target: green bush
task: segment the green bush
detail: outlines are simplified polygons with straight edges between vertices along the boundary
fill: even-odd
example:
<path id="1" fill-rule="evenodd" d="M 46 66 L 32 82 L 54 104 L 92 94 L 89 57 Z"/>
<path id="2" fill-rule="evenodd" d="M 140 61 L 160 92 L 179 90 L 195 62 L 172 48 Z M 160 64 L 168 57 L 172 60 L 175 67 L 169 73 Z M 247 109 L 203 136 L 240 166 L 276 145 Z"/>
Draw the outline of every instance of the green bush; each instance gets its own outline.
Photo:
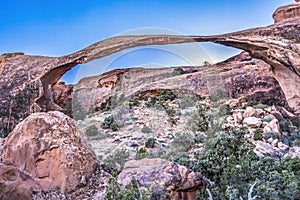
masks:
<path id="1" fill-rule="evenodd" d="M 112 98 L 110 97 L 103 102 L 101 104 L 99 108 L 96 108 L 96 110 L 101 110 L 103 112 L 109 111 L 111 109 L 112 103 Z"/>
<path id="2" fill-rule="evenodd" d="M 145 147 L 148 148 L 154 148 L 155 144 L 155 140 L 156 142 L 155 138 L 148 138 L 146 142 L 145 143 Z"/>
<path id="3" fill-rule="evenodd" d="M 103 123 L 101 124 L 101 128 L 106 129 L 112 128 L 111 127 L 112 123 L 113 125 L 114 120 L 112 116 L 109 116 L 105 118 Z"/>
<path id="4" fill-rule="evenodd" d="M 112 154 L 103 160 L 103 162 L 102 166 L 104 170 L 114 176 L 117 176 L 123 169 L 125 162 L 129 160 L 129 150 L 125 149 L 118 149 Z"/>
<path id="5" fill-rule="evenodd" d="M 98 128 L 94 125 L 92 125 L 88 127 L 87 128 L 85 131 L 85 135 L 90 136 L 96 136 L 98 133 Z"/>
<path id="6" fill-rule="evenodd" d="M 262 140 L 263 138 L 263 130 L 261 128 L 257 128 L 254 132 L 253 139 L 256 140 Z"/>
<path id="7" fill-rule="evenodd" d="M 197 101 L 199 100 L 197 96 L 187 96 L 185 97 L 184 97 L 180 100 L 179 105 L 179 106 L 181 109 L 185 109 L 196 105 Z"/>
<path id="8" fill-rule="evenodd" d="M 117 131 L 118 129 L 118 125 L 115 123 L 114 122 L 111 126 L 112 131 Z"/>
<path id="9" fill-rule="evenodd" d="M 167 121 L 172 124 L 175 125 L 176 125 L 177 121 L 175 118 L 171 117 L 169 117 Z"/>
<path id="10" fill-rule="evenodd" d="M 196 132 L 200 131 L 203 132 L 207 131 L 209 127 L 209 119 L 206 113 L 207 107 L 206 107 L 202 105 L 200 106 L 199 106 L 197 110 L 192 112 L 189 120 L 188 121 L 188 128 L 195 133 Z"/>
<path id="11" fill-rule="evenodd" d="M 152 131 L 148 126 L 144 125 L 141 130 L 141 132 L 147 134 L 151 132 Z"/>
<path id="12" fill-rule="evenodd" d="M 195 137 L 192 135 L 187 133 L 183 133 L 177 132 L 179 133 L 176 133 L 174 138 L 172 142 L 170 143 L 169 148 L 166 153 L 165 156 L 165 158 L 172 161 L 176 161 L 181 158 L 184 157 L 188 156 L 188 151 L 195 143 Z"/>
<path id="13" fill-rule="evenodd" d="M 185 71 L 180 67 L 178 67 L 174 69 L 172 74 L 174 75 L 172 76 L 176 76 L 180 75 L 185 74 Z"/>
<path id="14" fill-rule="evenodd" d="M 147 158 L 149 155 L 146 148 L 144 147 L 142 147 L 137 150 L 135 158 L 136 160 L 140 160 L 144 158 Z"/>
<path id="15" fill-rule="evenodd" d="M 254 188 L 252 193 L 253 196 L 257 195 L 261 199 L 299 199 L 300 195 L 300 179 L 298 178 L 300 174 L 300 158 L 283 158 L 279 159 L 268 156 L 261 158 L 257 157 L 253 151 L 254 145 L 247 140 L 244 134 L 248 134 L 246 126 L 241 128 L 235 128 L 231 130 L 229 135 L 219 135 L 210 140 L 211 146 L 207 147 L 205 151 L 195 155 L 195 160 L 191 161 L 186 157 L 182 157 L 177 161 L 193 170 L 201 172 L 205 177 L 211 180 L 215 183 L 210 189 L 213 199 L 247 199 L 247 194 L 251 185 L 255 182 L 257 183 Z M 207 191 L 203 188 L 198 193 L 197 199 L 207 199 L 208 197 Z"/>
<path id="16" fill-rule="evenodd" d="M 118 182 L 116 178 L 110 178 L 106 187 L 106 195 L 104 199 L 105 200 L 150 200 L 150 198 L 152 199 L 145 189 L 140 189 L 136 180 L 134 179 L 132 179 L 128 185 L 126 185 L 124 190 L 123 191 L 120 189 L 121 185 Z"/>
<path id="17" fill-rule="evenodd" d="M 83 109 L 80 103 L 75 96 L 74 96 L 72 100 L 72 113 L 73 119 L 78 120 L 84 120 L 87 114 L 87 112 L 83 110 Z"/>
<path id="18" fill-rule="evenodd" d="M 131 108 L 136 107 L 140 105 L 139 98 L 140 97 L 135 97 L 129 101 L 129 107 Z"/>

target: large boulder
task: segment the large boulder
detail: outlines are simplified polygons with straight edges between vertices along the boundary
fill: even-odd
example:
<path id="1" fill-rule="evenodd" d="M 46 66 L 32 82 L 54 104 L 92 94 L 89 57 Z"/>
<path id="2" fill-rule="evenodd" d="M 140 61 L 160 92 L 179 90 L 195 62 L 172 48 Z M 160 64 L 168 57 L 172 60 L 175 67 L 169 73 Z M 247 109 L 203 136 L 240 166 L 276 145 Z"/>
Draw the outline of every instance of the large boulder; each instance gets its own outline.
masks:
<path id="1" fill-rule="evenodd" d="M 186 200 L 191 200 L 195 198 L 196 192 L 199 188 L 207 186 L 212 183 L 206 179 L 199 173 L 194 172 L 185 167 L 172 162 L 160 159 L 146 159 L 148 158 L 140 160 L 134 160 L 126 162 L 123 170 L 118 177 L 119 182 L 123 185 L 127 185 L 132 179 L 134 177 L 140 187 L 144 187 L 153 193 L 159 194 L 163 196 L 165 191 L 171 188 L 172 192 L 173 199 L 181 199 L 182 196 L 184 196 Z"/>
<path id="2" fill-rule="evenodd" d="M 2 163 L 0 163 L 0 199 L 3 200 L 28 200 L 33 198 L 31 197 L 33 192 L 37 192 L 41 190 L 41 186 L 33 179 L 27 174 L 21 171 L 16 167 L 11 165 L 6 165 Z"/>
<path id="3" fill-rule="evenodd" d="M 79 134 L 76 129 L 74 121 L 63 113 L 54 110 L 53 112 L 32 114 L 19 124 L 16 127 L 8 136 L 4 146 L 4 163 L 17 166 L 19 169 L 27 173 L 40 184 L 45 191 L 58 188 L 63 192 L 68 192 L 84 184 L 93 172 L 94 166 L 98 163 L 92 151 L 85 146 L 81 139 Z"/>

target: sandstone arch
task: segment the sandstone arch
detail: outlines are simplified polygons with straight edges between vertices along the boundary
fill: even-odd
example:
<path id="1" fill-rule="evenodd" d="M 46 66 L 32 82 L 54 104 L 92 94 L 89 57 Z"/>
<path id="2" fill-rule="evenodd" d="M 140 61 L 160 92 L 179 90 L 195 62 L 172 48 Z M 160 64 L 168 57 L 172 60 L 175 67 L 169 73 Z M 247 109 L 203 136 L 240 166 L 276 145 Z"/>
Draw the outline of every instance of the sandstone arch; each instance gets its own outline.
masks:
<path id="1" fill-rule="evenodd" d="M 269 26 L 261 28 L 255 28 L 227 34 L 211 36 L 188 36 L 166 35 L 121 36 L 110 38 L 99 42 L 72 54 L 55 58 L 51 57 L 33 56 L 28 56 L 21 53 L 7 54 L 0 56 L 0 89 L 1 94 L 0 99 L 1 104 L 0 109 L 0 134 L 4 134 L 10 132 L 15 125 L 34 111 L 35 103 L 46 106 L 48 110 L 59 110 L 59 106 L 55 105 L 53 101 L 51 88 L 60 78 L 63 74 L 78 64 L 85 63 L 126 49 L 144 45 L 157 45 L 174 44 L 194 42 L 212 42 L 245 50 L 250 53 L 252 57 L 264 60 L 272 67 L 273 73 L 285 94 L 288 104 L 297 114 L 300 110 L 300 18 L 295 10 L 292 18 L 289 14 L 286 20 L 276 20 L 279 22 Z M 293 9 L 299 9 L 300 4 L 293 4 Z M 288 6 L 281 9 L 291 9 Z"/>

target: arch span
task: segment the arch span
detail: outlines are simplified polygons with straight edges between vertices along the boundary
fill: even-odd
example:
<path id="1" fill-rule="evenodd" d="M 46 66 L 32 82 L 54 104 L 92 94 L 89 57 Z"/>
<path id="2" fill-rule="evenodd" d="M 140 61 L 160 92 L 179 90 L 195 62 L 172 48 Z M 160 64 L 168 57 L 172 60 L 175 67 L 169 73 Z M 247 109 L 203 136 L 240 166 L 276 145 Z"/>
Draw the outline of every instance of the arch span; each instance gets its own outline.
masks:
<path id="1" fill-rule="evenodd" d="M 211 36 L 193 36 L 161 35 L 119 36 L 106 39 L 74 53 L 65 56 L 54 58 L 38 56 L 28 56 L 20 53 L 10 54 L 5 54 L 0 57 L 0 100 L 1 104 L 0 111 L 0 135 L 8 134 L 16 124 L 22 120 L 35 110 L 36 102 L 47 105 L 49 109 L 60 109 L 53 103 L 51 91 L 51 88 L 61 77 L 66 72 L 78 64 L 85 63 L 129 48 L 146 45 L 160 45 L 199 42 L 212 42 L 241 49 L 247 51 L 253 57 L 263 60 L 271 66 L 274 76 L 280 84 L 289 105 L 295 112 L 300 113 L 300 17 L 291 19 L 283 21 L 266 27 L 250 29 L 233 33 Z"/>

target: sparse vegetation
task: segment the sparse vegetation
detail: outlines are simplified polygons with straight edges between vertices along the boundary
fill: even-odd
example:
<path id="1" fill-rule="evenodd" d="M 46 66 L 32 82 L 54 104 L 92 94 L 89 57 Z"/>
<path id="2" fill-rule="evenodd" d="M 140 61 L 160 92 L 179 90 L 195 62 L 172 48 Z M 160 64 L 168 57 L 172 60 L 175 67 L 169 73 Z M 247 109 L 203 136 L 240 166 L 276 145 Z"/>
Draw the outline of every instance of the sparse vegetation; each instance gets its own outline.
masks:
<path id="1" fill-rule="evenodd" d="M 132 179 L 130 183 L 127 185 L 126 185 L 124 190 L 122 192 L 121 188 L 120 190 L 121 186 L 117 181 L 116 178 L 111 178 L 108 180 L 108 184 L 106 187 L 106 193 L 105 200 L 148 200 L 152 199 L 145 189 L 143 188 L 139 188 L 137 181 L 134 179 Z"/>
<path id="2" fill-rule="evenodd" d="M 149 155 L 146 148 L 144 147 L 142 147 L 137 150 L 135 158 L 136 160 L 140 160 L 144 158 L 147 158 Z"/>
<path id="3" fill-rule="evenodd" d="M 139 98 L 140 97 L 136 97 L 132 98 L 129 102 L 129 106 L 132 110 L 133 107 L 136 107 L 140 105 Z"/>
<path id="4" fill-rule="evenodd" d="M 107 116 L 109 117 L 106 117 L 101 125 L 101 128 L 106 129 L 112 128 L 111 127 L 112 123 L 113 125 L 114 120 L 112 116 Z"/>
<path id="5" fill-rule="evenodd" d="M 154 148 L 155 144 L 155 140 L 156 142 L 155 138 L 151 137 L 150 139 L 149 137 L 145 143 L 145 147 L 148 148 Z"/>
<path id="6" fill-rule="evenodd" d="M 195 133 L 199 131 L 204 132 L 208 130 L 209 126 L 209 118 L 206 112 L 208 108 L 206 106 L 202 105 L 200 105 L 197 109 L 197 110 L 192 112 L 188 121 L 188 127 L 191 131 Z"/>
<path id="7" fill-rule="evenodd" d="M 172 74 L 174 75 L 172 76 L 176 76 L 180 75 L 185 74 L 185 71 L 180 67 L 178 67 L 174 69 Z"/>
<path id="8" fill-rule="evenodd" d="M 146 134 L 151 133 L 152 129 L 151 131 L 151 128 L 147 127 L 149 126 L 144 125 L 141 130 L 141 132 Z"/>
<path id="9" fill-rule="evenodd" d="M 83 109 L 80 103 L 75 96 L 74 96 L 72 100 L 72 113 L 73 119 L 78 120 L 84 120 L 87 114 L 87 112 L 83 110 Z"/>
<path id="10" fill-rule="evenodd" d="M 85 131 L 85 135 L 90 136 L 88 137 L 95 136 L 99 133 L 97 132 L 99 132 L 97 127 L 94 125 L 92 125 L 88 127 Z"/>
<path id="11" fill-rule="evenodd" d="M 102 166 L 105 171 L 116 177 L 123 169 L 125 162 L 129 160 L 129 151 L 126 149 L 119 149 L 114 152 L 114 153 L 103 160 L 103 162 Z"/>
<path id="12" fill-rule="evenodd" d="M 256 140 L 262 140 L 263 138 L 263 130 L 261 128 L 257 128 L 254 132 L 253 139 Z"/>

